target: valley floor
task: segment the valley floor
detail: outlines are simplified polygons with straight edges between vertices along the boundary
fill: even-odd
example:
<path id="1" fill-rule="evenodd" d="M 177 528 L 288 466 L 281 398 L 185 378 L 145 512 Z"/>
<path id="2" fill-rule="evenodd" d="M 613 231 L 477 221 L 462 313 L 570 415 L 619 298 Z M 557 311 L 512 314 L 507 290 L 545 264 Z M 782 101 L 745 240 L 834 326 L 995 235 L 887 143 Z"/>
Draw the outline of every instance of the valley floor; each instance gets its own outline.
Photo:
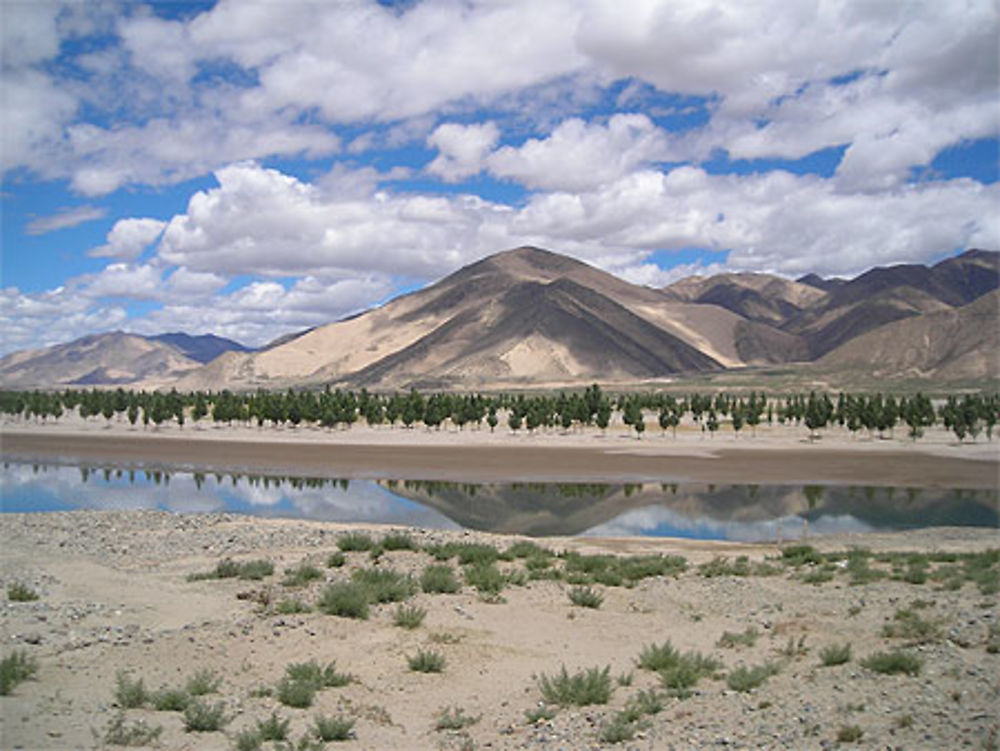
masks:
<path id="1" fill-rule="evenodd" d="M 922 579 L 872 556 L 870 566 L 883 574 L 856 582 L 845 565 L 793 562 L 773 546 L 669 540 L 547 539 L 540 544 L 556 552 L 680 555 L 689 563 L 685 572 L 641 578 L 633 587 L 593 585 L 605 600 L 597 610 L 571 605 L 567 578 L 529 579 L 527 558 L 498 562 L 514 582 L 490 599 L 466 584 L 455 594 L 416 593 L 408 602 L 427 611 L 422 625 L 410 631 L 393 625 L 396 605 L 374 605 L 367 621 L 311 612 L 279 614 L 279 602 L 294 600 L 312 606 L 329 582 L 346 581 L 355 570 L 372 567 L 420 576 L 432 556 L 417 550 L 387 550 L 375 563 L 367 552 L 346 552 L 341 567 L 327 566 L 347 528 L 334 524 L 221 515 L 180 516 L 157 512 L 80 512 L 0 515 L 0 570 L 5 593 L 16 582 L 38 594 L 35 601 L 17 602 L 4 595 L 0 617 L 4 658 L 19 649 L 37 664 L 37 673 L 0 698 L 0 737 L 5 748 L 46 749 L 101 748 L 114 728 L 161 727 L 158 748 L 231 749 L 237 735 L 276 714 L 290 721 L 289 737 L 297 742 L 320 713 L 354 719 L 353 740 L 327 744 L 328 749 L 613 748 L 599 736 L 620 710 L 656 695 L 633 724 L 628 749 L 749 748 L 827 748 L 859 734 L 865 748 L 993 748 L 1000 720 L 1000 630 L 997 623 L 996 564 L 976 581 L 962 580 L 962 565 L 945 563 L 941 552 L 980 552 L 997 545 L 996 530 L 948 529 L 813 541 L 818 549 L 936 552 Z M 219 732 L 186 732 L 181 712 L 117 706 L 116 674 L 143 681 L 147 691 L 182 687 L 197 670 L 210 670 L 221 682 L 203 701 L 223 703 L 227 722 Z M 683 698 L 669 695 L 657 674 L 636 665 L 644 646 L 668 641 L 680 652 L 694 650 L 720 663 Z M 555 675 L 563 665 L 570 671 L 608 667 L 613 693 L 608 704 L 560 708 L 544 702 L 537 677 Z M 276 691 L 288 665 L 313 660 L 354 677 L 348 685 L 319 691 L 309 709 L 281 704 Z M 267 558 L 276 571 L 260 581 L 187 579 L 230 556 L 239 561 Z M 472 533 L 407 530 L 414 544 L 479 542 L 506 548 L 515 539 Z M 883 674 L 861 664 L 875 652 L 899 650 L 918 659 L 919 674 Z M 732 562 L 747 554 L 749 566 L 771 557 L 768 567 L 744 576 L 698 568 L 722 555 Z M 740 666 L 763 666 L 778 671 L 756 688 L 736 691 L 728 682 Z M 446 659 L 442 673 L 412 672 L 406 661 L 420 650 L 434 650 Z M 304 563 L 317 567 L 319 579 L 296 587 L 283 585 L 283 571 Z M 444 711 L 476 720 L 461 730 L 436 729 Z M 851 645 L 847 663 L 823 666 L 824 648 Z M 909 611 L 908 635 L 885 627 L 903 624 L 902 610 Z M 553 559 L 550 566 L 565 570 L 569 560 Z M 376 540 L 390 530 L 366 529 Z M 549 709 L 550 719 L 527 718 Z M 727 647 L 725 633 L 739 637 Z"/>

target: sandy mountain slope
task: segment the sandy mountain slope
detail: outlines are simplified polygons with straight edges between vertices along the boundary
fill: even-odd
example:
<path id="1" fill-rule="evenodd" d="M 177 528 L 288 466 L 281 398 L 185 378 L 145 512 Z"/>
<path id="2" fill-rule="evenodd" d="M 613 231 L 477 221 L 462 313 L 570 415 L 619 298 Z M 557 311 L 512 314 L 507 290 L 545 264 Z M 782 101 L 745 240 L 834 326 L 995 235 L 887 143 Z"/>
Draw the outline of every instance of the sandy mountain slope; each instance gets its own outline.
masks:
<path id="1" fill-rule="evenodd" d="M 142 381 L 167 382 L 199 367 L 200 363 L 184 355 L 169 343 L 152 341 L 140 336 L 117 332 L 88 336 L 66 344 L 38 350 L 15 353 L 0 360 L 0 383 L 6 388 L 51 388 L 71 386 L 130 384 Z"/>
<path id="2" fill-rule="evenodd" d="M 743 365 L 756 359 L 785 361 L 798 340 L 771 327 L 762 328 L 719 306 L 684 303 L 653 289 L 636 286 L 573 259 L 534 247 L 501 252 L 464 268 L 433 285 L 355 317 L 320 327 L 269 350 L 244 355 L 228 354 L 180 381 L 179 388 L 235 388 L 280 387 L 297 383 L 338 383 L 383 388 L 464 386 L 481 387 L 497 385 L 632 380 Z"/>
<path id="3" fill-rule="evenodd" d="M 814 287 L 767 274 L 748 273 L 717 274 L 709 278 L 691 277 L 680 281 L 664 289 L 666 294 L 683 301 L 717 305 L 727 309 L 749 320 L 775 325 L 780 325 L 794 315 L 815 304 L 826 295 L 823 291 Z"/>
<path id="4" fill-rule="evenodd" d="M 941 379 L 1000 377 L 1000 290 L 995 290 L 958 309 L 948 309 L 890 323 L 851 340 L 825 355 L 817 364 L 834 369 L 867 368 L 876 376 L 931 376 Z"/>

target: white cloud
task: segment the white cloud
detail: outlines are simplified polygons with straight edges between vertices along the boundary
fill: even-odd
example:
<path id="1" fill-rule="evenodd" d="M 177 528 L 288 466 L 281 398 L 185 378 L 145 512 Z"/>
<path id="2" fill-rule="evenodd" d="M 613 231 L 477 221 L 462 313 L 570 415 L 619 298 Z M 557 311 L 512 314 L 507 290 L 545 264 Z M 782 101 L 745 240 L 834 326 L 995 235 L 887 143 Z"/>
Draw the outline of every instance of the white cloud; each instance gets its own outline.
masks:
<path id="1" fill-rule="evenodd" d="M 42 62 L 55 56 L 59 50 L 59 39 L 56 22 L 60 7 L 56 2 L 5 2 L 2 7 L 2 17 L 0 17 L 0 54 L 4 68 L 17 67 Z"/>
<path id="2" fill-rule="evenodd" d="M 476 174 L 481 171 L 484 159 L 497 143 L 500 135 L 499 130 L 495 123 L 489 122 L 480 124 L 464 125 L 456 123 L 441 124 L 427 139 L 427 145 L 440 151 L 438 155 L 427 167 L 428 172 L 442 177 L 445 181 L 454 182 Z"/>
<path id="3" fill-rule="evenodd" d="M 139 257 L 147 246 L 159 237 L 167 222 L 150 218 L 128 218 L 117 221 L 107 236 L 106 244 L 94 248 L 88 254 L 93 257 L 109 257 L 124 260 L 133 260 Z"/>
<path id="4" fill-rule="evenodd" d="M 490 154 L 486 162 L 490 172 L 500 178 L 511 179 L 532 188 L 576 191 L 589 189 L 615 180 L 633 171 L 640 166 L 666 158 L 668 151 L 667 137 L 645 114 L 615 114 L 606 125 L 590 124 L 576 117 L 560 123 L 550 135 L 543 139 L 531 139 L 518 147 L 505 146 Z"/>
<path id="5" fill-rule="evenodd" d="M 77 226 L 81 224 L 103 218 L 107 212 L 106 208 L 88 205 L 64 209 L 52 215 L 35 218 L 26 224 L 25 232 L 30 235 L 40 235 Z"/>

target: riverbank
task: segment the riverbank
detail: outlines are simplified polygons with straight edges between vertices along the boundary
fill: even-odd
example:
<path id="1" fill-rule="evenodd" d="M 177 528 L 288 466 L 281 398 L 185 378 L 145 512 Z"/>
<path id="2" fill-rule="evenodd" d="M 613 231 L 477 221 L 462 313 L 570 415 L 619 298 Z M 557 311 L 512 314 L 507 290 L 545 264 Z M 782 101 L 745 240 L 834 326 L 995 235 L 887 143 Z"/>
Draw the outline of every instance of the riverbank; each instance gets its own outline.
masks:
<path id="1" fill-rule="evenodd" d="M 419 577 L 433 559 L 425 551 L 390 549 L 374 560 L 368 552 L 346 552 L 341 567 L 327 566 L 345 534 L 362 532 L 379 541 L 390 529 L 216 514 L 183 516 L 154 512 L 72 512 L 1 515 L 3 590 L 15 582 L 38 594 L 39 600 L 15 603 L 5 595 L 2 609 L 3 657 L 18 648 L 38 664 L 37 674 L 0 699 L 0 732 L 7 748 L 97 748 L 120 716 L 124 727 L 160 727 L 161 748 L 232 749 L 235 736 L 278 713 L 296 742 L 320 713 L 354 720 L 353 738 L 344 749 L 603 748 L 600 733 L 625 707 L 655 695 L 662 708 L 637 720 L 628 748 L 809 747 L 835 743 L 839 734 L 861 731 L 866 745 L 916 748 L 982 746 L 997 733 L 997 714 L 996 593 L 947 571 L 946 552 L 961 555 L 996 547 L 996 531 L 946 528 L 863 538 L 870 550 L 933 552 L 924 577 L 892 575 L 893 564 L 870 557 L 871 568 L 887 575 L 852 584 L 853 573 L 839 564 L 782 563 L 776 546 L 651 539 L 548 539 L 540 544 L 554 552 L 681 556 L 688 566 L 637 579 L 631 588 L 596 581 L 589 586 L 604 598 L 596 610 L 571 604 L 567 559 L 517 558 L 496 563 L 508 583 L 494 596 L 468 584 L 456 559 L 445 560 L 462 583 L 455 595 L 417 591 L 406 603 L 426 611 L 421 626 L 409 631 L 394 625 L 396 604 L 373 605 L 367 621 L 311 612 L 283 612 L 283 601 L 314 607 L 329 583 L 348 581 L 355 571 L 373 568 Z M 226 725 L 218 732 L 186 732 L 181 712 L 116 706 L 116 675 L 120 672 L 150 690 L 181 687 L 198 670 L 211 670 L 221 683 L 204 701 L 223 703 Z M 667 641 L 683 653 L 692 649 L 720 662 L 716 671 L 698 681 L 685 699 L 670 694 L 657 675 L 636 665 L 642 646 Z M 569 671 L 608 667 L 613 692 L 607 704 L 561 708 L 544 702 L 537 676 L 555 676 L 564 664 Z M 276 690 L 288 665 L 312 660 L 353 676 L 348 685 L 319 691 L 308 710 L 283 705 Z M 505 550 L 517 539 L 477 533 L 396 529 L 416 545 L 475 542 Z M 230 557 L 239 562 L 267 559 L 276 571 L 260 580 L 188 579 Z M 920 675 L 885 675 L 860 665 L 863 657 L 900 648 L 920 661 Z M 731 688 L 729 677 L 742 666 L 767 665 L 777 672 L 749 692 Z M 920 638 L 886 634 L 885 626 L 900 622 L 899 610 L 909 610 L 929 626 Z M 413 672 L 406 661 L 420 650 L 437 652 L 446 659 L 442 673 Z M 743 555 L 751 568 L 742 575 L 719 567 L 710 578 L 700 565 Z M 823 667 L 823 649 L 850 643 L 852 657 L 842 665 Z M 319 579 L 285 587 L 284 570 L 314 565 Z M 445 709 L 477 720 L 461 730 L 437 729 Z M 811 541 L 820 551 L 844 550 L 857 539 L 830 537 Z M 530 578 L 529 570 L 564 571 L 558 578 Z M 727 647 L 726 632 L 743 637 Z"/>
<path id="2" fill-rule="evenodd" d="M 651 431 L 639 441 L 619 426 L 608 431 L 512 433 L 508 430 L 436 430 L 357 426 L 348 431 L 313 428 L 258 428 L 204 424 L 151 428 L 72 417 L 58 423 L 3 422 L 0 426 L 0 449 L 5 457 L 21 460 L 104 462 L 200 468 L 212 470 L 376 479 L 404 479 L 494 482 L 521 480 L 564 482 L 640 480 L 683 482 L 783 484 L 848 484 L 880 486 L 995 488 L 1000 484 L 1000 445 L 983 441 L 959 444 L 943 430 L 931 430 L 922 440 L 854 438 L 834 429 L 811 441 L 803 428 L 772 426 L 736 437 L 730 430 L 711 437 L 689 428 L 674 434 Z"/>

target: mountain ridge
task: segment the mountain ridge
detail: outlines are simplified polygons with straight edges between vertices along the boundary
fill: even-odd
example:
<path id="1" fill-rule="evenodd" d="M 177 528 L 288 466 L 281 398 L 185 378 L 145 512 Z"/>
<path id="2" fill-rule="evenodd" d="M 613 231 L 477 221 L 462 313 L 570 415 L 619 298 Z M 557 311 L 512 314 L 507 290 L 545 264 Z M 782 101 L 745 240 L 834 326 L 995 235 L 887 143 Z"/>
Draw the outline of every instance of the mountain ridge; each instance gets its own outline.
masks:
<path id="1" fill-rule="evenodd" d="M 327 384 L 375 389 L 530 387 L 594 382 L 625 383 L 716 373 L 727 369 L 814 362 L 826 369 L 872 367 L 879 356 L 899 364 L 898 373 L 919 372 L 929 377 L 993 377 L 998 324 L 983 313 L 989 303 L 964 310 L 999 287 L 1000 253 L 974 249 L 929 266 L 910 264 L 874 268 L 852 279 L 828 280 L 809 274 L 795 281 L 768 274 L 741 272 L 683 279 L 663 289 L 638 286 L 570 257 L 526 245 L 487 256 L 423 288 L 356 315 L 277 339 L 256 351 L 213 335 L 192 336 L 179 332 L 146 338 L 120 332 L 92 336 L 38 351 L 14 353 L 0 360 L 0 383 L 9 388 L 128 385 L 142 388 L 217 389 L 281 388 Z M 948 341 L 929 333 L 936 324 L 952 332 L 964 321 L 976 321 L 977 331 L 963 333 L 960 365 L 947 363 Z"/>

